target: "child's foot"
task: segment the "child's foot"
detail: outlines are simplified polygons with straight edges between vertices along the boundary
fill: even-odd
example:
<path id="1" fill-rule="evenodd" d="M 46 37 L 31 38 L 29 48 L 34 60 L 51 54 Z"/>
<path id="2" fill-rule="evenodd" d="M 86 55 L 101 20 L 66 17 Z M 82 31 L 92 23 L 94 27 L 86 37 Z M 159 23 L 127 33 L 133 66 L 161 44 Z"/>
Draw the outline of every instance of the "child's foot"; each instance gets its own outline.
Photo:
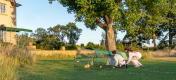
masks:
<path id="1" fill-rule="evenodd" d="M 117 68 L 117 66 L 113 66 L 113 69 Z"/>
<path id="2" fill-rule="evenodd" d="M 126 69 L 128 68 L 128 64 L 125 65 Z"/>

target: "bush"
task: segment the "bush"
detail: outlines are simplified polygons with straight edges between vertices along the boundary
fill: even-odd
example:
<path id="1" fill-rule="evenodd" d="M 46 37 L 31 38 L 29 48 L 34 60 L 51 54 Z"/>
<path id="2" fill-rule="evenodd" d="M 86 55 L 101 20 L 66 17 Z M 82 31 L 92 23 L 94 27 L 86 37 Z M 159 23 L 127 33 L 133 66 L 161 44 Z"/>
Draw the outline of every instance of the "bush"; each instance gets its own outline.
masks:
<path id="1" fill-rule="evenodd" d="M 70 44 L 66 45 L 66 50 L 77 50 L 77 46 L 74 44 Z"/>
<path id="2" fill-rule="evenodd" d="M 66 45 L 64 44 L 66 43 L 61 42 L 53 43 L 47 43 L 39 41 L 37 41 L 36 44 L 36 48 L 39 49 L 47 50 L 51 50 L 55 49 L 56 50 L 60 50 L 61 47 Z"/>
<path id="3" fill-rule="evenodd" d="M 46 45 L 46 47 L 45 45 L 43 49 L 46 50 L 51 50 L 55 49 L 55 46 L 53 45 Z"/>

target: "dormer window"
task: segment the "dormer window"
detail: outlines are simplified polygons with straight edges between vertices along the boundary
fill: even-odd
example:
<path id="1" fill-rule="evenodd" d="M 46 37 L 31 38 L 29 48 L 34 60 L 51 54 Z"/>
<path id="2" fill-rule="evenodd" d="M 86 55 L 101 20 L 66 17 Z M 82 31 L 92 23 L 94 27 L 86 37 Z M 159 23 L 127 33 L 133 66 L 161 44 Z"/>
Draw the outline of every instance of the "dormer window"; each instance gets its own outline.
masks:
<path id="1" fill-rule="evenodd" d="M 2 3 L 0 3 L 0 13 L 5 14 L 6 12 L 6 4 Z"/>

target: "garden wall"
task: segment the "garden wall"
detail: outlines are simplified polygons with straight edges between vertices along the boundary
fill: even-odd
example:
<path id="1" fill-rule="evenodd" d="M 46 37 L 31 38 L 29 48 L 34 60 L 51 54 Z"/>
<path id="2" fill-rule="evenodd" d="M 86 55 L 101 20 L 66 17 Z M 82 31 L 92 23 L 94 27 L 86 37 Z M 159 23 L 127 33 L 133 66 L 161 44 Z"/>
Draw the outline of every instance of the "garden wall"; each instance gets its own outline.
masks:
<path id="1" fill-rule="evenodd" d="M 92 50 L 77 50 L 79 51 L 75 50 L 31 50 L 31 53 L 35 55 L 48 56 L 50 56 L 58 54 L 66 55 L 71 56 L 76 56 L 77 53 L 84 54 L 91 54 L 96 53 Z"/>

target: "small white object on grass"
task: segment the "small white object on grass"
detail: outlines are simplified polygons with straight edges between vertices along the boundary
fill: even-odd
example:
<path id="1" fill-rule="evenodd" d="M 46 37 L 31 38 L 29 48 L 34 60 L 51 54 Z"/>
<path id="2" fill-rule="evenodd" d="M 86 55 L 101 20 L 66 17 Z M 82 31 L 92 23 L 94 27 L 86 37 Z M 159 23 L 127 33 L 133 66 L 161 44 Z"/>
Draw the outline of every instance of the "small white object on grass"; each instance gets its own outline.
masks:
<path id="1" fill-rule="evenodd" d="M 104 67 L 102 66 L 101 64 L 99 67 L 100 69 Z"/>
<path id="2" fill-rule="evenodd" d="M 85 66 L 84 64 L 84 68 L 90 68 L 90 64 L 86 64 Z"/>
<path id="3" fill-rule="evenodd" d="M 76 61 L 78 63 L 81 61 L 78 61 L 80 60 Z"/>

